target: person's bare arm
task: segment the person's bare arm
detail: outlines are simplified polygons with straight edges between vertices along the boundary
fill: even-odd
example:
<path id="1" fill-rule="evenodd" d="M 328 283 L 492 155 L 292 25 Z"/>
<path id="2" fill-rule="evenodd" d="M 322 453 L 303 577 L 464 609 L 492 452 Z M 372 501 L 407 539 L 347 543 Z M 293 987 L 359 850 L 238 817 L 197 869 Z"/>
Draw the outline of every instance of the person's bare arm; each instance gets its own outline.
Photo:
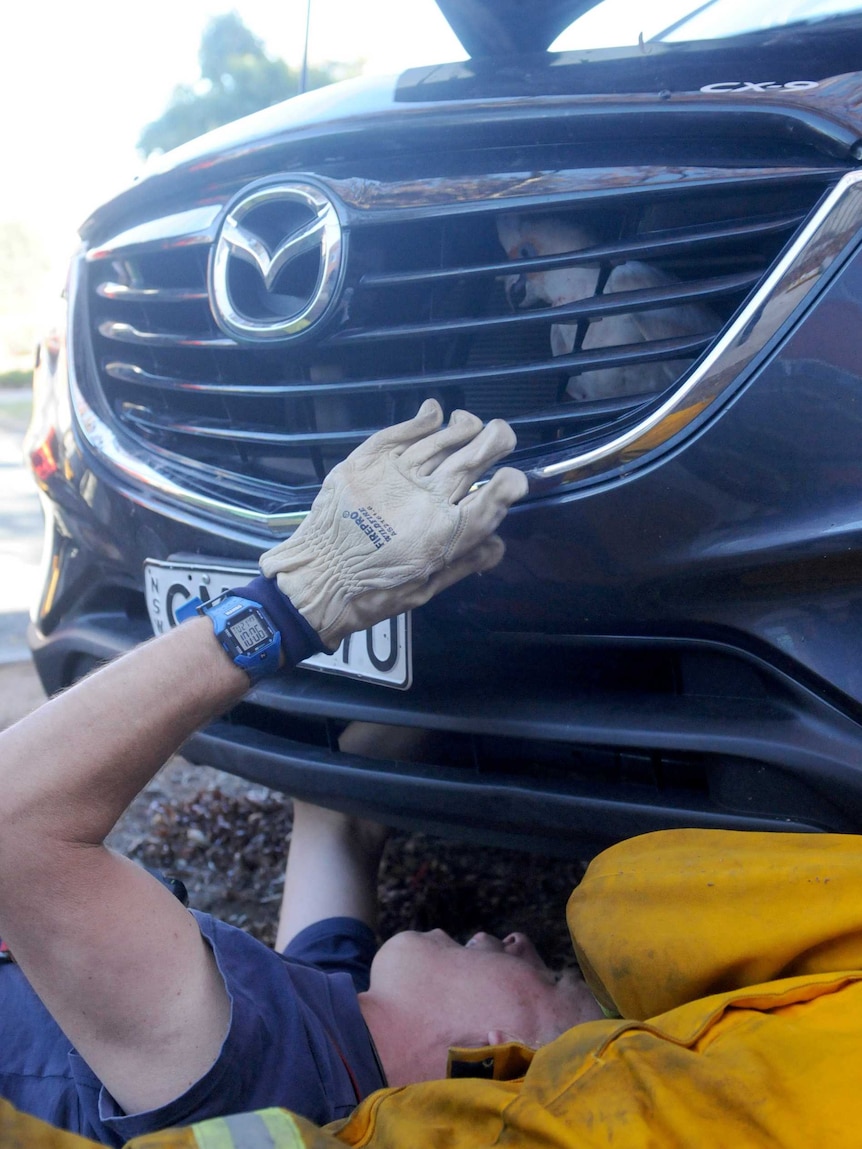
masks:
<path id="1" fill-rule="evenodd" d="M 376 930 L 378 908 L 377 880 L 380 861 L 389 829 L 378 823 L 294 800 L 294 820 L 289 849 L 275 947 L 280 952 L 303 928 L 331 917 L 344 916 L 357 918 Z M 434 736 L 425 730 L 357 721 L 349 724 L 339 737 L 339 750 L 366 757 L 415 761 L 430 751 Z"/>
<path id="2" fill-rule="evenodd" d="M 137 649 L 48 703 L 0 736 L 3 800 L 0 821 L 0 933 L 66 1035 L 128 1113 L 165 1104 L 195 1081 L 212 1063 L 226 1031 L 229 1003 L 213 958 L 192 917 L 166 889 L 141 868 L 110 852 L 101 843 L 121 812 L 168 757 L 201 724 L 236 703 L 249 688 L 249 679 L 226 658 L 207 619 L 196 619 Z"/>
<path id="3" fill-rule="evenodd" d="M 375 930 L 377 918 L 377 873 L 388 830 L 377 823 L 294 800 L 294 817 L 275 947 L 280 952 L 300 932 L 308 926 L 331 917 L 349 917 L 359 919 Z"/>

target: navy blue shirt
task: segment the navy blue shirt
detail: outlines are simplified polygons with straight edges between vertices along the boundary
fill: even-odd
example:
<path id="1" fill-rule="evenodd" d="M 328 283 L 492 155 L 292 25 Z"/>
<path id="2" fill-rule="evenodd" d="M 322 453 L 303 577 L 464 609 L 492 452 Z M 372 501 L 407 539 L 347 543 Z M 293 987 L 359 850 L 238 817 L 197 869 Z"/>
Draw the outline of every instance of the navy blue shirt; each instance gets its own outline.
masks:
<path id="1" fill-rule="evenodd" d="M 241 931 L 193 910 L 202 934 L 212 947 L 231 1001 L 231 1022 L 218 1058 L 209 1071 L 184 1094 L 160 1109 L 132 1115 L 125 1115 L 60 1030 L 15 964 L 0 965 L 0 1094 L 21 1110 L 63 1128 L 115 1146 L 154 1130 L 217 1116 L 273 1106 L 289 1108 L 321 1125 L 348 1114 L 363 1097 L 386 1084 L 359 1008 L 357 993 L 367 989 L 370 964 L 376 948 L 371 929 L 351 918 L 333 918 L 306 928 L 280 955 Z"/>

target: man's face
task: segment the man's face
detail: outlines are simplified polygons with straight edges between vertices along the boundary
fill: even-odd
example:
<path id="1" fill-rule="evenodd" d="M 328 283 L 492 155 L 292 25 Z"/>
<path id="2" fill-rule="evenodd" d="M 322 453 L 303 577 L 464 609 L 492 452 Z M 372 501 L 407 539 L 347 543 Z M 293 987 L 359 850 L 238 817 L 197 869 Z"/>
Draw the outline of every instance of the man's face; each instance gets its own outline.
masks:
<path id="1" fill-rule="evenodd" d="M 535 1048 L 552 1040 L 571 1027 L 603 1016 L 580 976 L 572 970 L 558 975 L 544 963 L 530 940 L 524 934 L 514 933 L 501 940 L 486 933 L 478 933 L 462 946 L 440 929 L 425 933 L 405 932 L 388 939 L 375 957 L 371 971 L 371 990 L 384 986 L 387 997 L 399 996 L 407 1003 L 425 1002 L 450 1045 L 472 1046 L 515 1040 Z"/>

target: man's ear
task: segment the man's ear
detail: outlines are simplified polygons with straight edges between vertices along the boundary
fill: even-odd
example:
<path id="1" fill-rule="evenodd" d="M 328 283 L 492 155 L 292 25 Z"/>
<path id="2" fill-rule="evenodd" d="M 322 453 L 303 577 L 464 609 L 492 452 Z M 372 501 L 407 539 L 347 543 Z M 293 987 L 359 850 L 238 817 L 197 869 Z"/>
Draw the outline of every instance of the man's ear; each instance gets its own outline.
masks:
<path id="1" fill-rule="evenodd" d="M 487 1041 L 488 1045 L 498 1045 L 510 1043 L 528 1044 L 518 1037 L 505 1031 L 496 1029 L 494 1030 L 489 1030 L 487 1036 Z"/>

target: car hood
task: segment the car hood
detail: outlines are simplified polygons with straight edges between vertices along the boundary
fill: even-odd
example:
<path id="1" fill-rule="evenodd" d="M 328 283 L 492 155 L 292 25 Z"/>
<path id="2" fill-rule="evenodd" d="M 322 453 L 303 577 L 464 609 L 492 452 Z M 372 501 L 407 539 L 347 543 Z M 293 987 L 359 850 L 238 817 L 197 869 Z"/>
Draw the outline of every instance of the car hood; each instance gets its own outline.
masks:
<path id="1" fill-rule="evenodd" d="M 670 114 L 688 104 L 690 113 L 723 113 L 726 131 L 741 131 L 746 117 L 763 110 L 794 107 L 793 116 L 803 134 L 812 128 L 828 154 L 847 157 L 859 143 L 862 102 L 856 77 L 862 57 L 862 18 L 850 16 L 808 27 L 792 26 L 710 41 L 674 42 L 572 52 L 478 56 L 468 61 L 414 68 L 394 77 L 363 76 L 309 92 L 226 125 L 151 160 L 135 184 L 98 209 L 81 227 L 82 239 L 97 242 L 128 218 L 163 210 L 181 187 L 185 196 L 207 197 L 212 187 L 247 181 L 274 170 L 301 170 L 347 149 L 358 136 L 387 138 L 394 146 L 396 127 L 401 138 L 426 126 L 447 131 L 456 122 L 464 129 L 468 119 L 480 136 L 488 124 L 558 111 L 561 97 L 573 113 L 612 102 L 616 113 L 642 113 L 644 100 Z M 594 0 L 539 0 L 527 6 L 551 43 L 567 20 L 595 5 Z M 475 16 L 491 7 L 491 0 L 437 0 L 441 7 Z M 493 0 L 493 12 L 501 28 L 517 28 L 517 14 L 510 0 Z M 826 85 L 826 79 L 843 77 L 843 83 Z M 484 45 L 494 40 L 488 24 Z"/>
<path id="2" fill-rule="evenodd" d="M 437 0 L 438 6 L 468 54 L 473 58 L 545 50 L 566 27 L 581 15 L 596 5 L 600 0 L 521 0 Z"/>

